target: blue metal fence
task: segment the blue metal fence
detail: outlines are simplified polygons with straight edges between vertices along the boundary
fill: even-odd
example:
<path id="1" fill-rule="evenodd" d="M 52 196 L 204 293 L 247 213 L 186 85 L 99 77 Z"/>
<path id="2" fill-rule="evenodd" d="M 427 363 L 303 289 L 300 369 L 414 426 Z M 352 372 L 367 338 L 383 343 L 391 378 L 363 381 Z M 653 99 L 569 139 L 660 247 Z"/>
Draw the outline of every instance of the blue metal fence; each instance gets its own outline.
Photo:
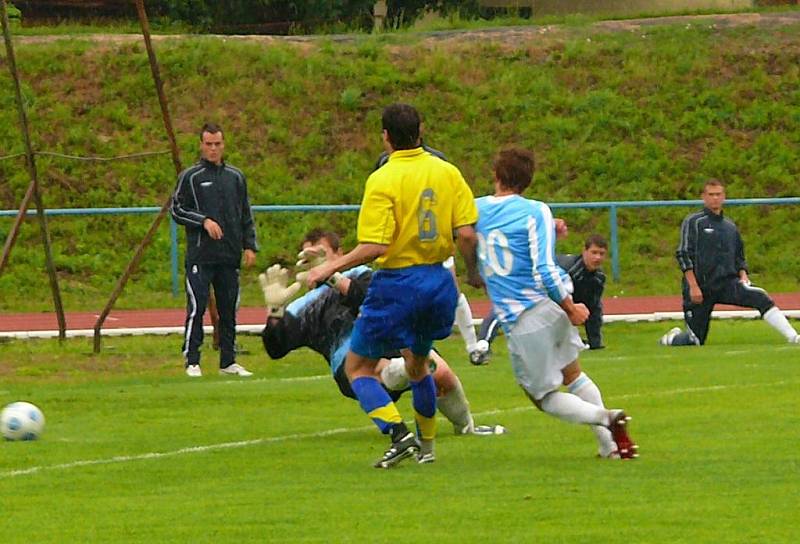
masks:
<path id="1" fill-rule="evenodd" d="M 621 208 L 686 207 L 697 207 L 703 205 L 701 200 L 676 200 L 662 201 L 618 201 L 600 202 L 554 203 L 550 204 L 552 209 L 608 209 L 609 213 L 610 250 L 612 278 L 617 282 L 620 277 L 617 211 Z M 131 207 L 129 208 L 86 208 L 52 209 L 45 210 L 45 214 L 49 216 L 94 215 L 130 215 L 159 213 L 160 207 Z M 360 205 L 256 205 L 251 207 L 254 213 L 297 212 L 355 212 L 359 210 Z M 173 296 L 179 294 L 179 277 L 177 225 L 170 218 L 170 234 L 171 246 L 170 250 L 172 285 Z M 725 206 L 738 205 L 800 205 L 800 197 L 730 199 L 725 201 Z M 18 210 L 0 210 L 0 217 L 12 217 L 17 215 Z M 36 210 L 28 210 L 27 215 L 34 215 Z"/>

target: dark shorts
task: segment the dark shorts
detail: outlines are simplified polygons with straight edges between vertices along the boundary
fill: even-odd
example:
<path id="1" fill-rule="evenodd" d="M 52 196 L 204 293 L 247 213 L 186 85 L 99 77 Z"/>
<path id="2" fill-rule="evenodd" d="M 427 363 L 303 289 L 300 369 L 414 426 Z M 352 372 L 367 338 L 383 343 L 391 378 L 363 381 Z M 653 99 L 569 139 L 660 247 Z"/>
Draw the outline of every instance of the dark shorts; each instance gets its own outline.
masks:
<path id="1" fill-rule="evenodd" d="M 375 359 L 392 350 L 408 348 L 416 354 L 428 354 L 434 340 L 443 339 L 451 334 L 457 302 L 457 289 L 451 273 L 440 264 L 433 264 L 388 270 L 379 270 L 374 274 L 354 327 L 351 339 L 351 350 L 364 357 Z"/>

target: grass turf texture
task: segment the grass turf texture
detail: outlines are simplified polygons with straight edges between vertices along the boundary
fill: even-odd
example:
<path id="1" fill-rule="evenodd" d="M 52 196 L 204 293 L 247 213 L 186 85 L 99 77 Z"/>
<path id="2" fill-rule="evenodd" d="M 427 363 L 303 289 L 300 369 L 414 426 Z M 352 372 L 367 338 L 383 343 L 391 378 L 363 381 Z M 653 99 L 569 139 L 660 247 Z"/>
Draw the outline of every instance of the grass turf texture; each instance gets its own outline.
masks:
<path id="1" fill-rule="evenodd" d="M 701 180 L 711 175 L 729 182 L 729 198 L 796 196 L 800 146 L 800 46 L 798 25 L 720 28 L 704 23 L 648 26 L 644 30 L 612 32 L 591 25 L 550 28 L 544 33 L 522 27 L 503 35 L 429 37 L 411 33 L 337 41 L 326 38 L 297 43 L 192 36 L 155 42 L 184 164 L 192 163 L 197 153 L 197 127 L 208 117 L 224 124 L 229 160 L 247 172 L 253 204 L 352 204 L 360 202 L 364 181 L 381 149 L 378 115 L 385 104 L 400 100 L 416 104 L 425 116 L 427 142 L 444 151 L 462 169 L 477 195 L 488 193 L 491 159 L 498 147 L 513 142 L 536 150 L 539 169 L 529 194 L 553 202 L 698 198 Z M 108 156 L 167 148 L 145 52 L 138 38 L 118 36 L 119 41 L 20 38 L 16 50 L 36 149 L 76 154 Z M 147 229 L 151 217 L 58 218 L 51 219 L 53 248 L 67 310 L 98 310 L 98 300 L 106 300 L 135 246 Z M 47 208 L 159 205 L 173 189 L 175 176 L 168 156 L 143 160 L 94 165 L 40 156 L 37 160 Z M 622 282 L 607 285 L 608 295 L 677 293 L 680 275 L 673 258 L 681 220 L 689 208 L 621 210 L 619 214 Z M 754 282 L 773 292 L 796 290 L 800 260 L 793 244 L 800 236 L 795 207 L 730 209 L 743 232 Z M 51 310 L 37 223 L 25 223 L 7 269 L 0 278 L 0 311 Z M 280 214 L 258 214 L 260 241 L 259 269 L 277 261 L 293 264 L 296 242 L 311 226 L 328 225 L 346 234 L 346 245 L 354 243 L 355 214 Z M 183 297 L 164 297 L 171 287 L 166 224 L 117 304 L 119 308 L 183 306 Z M 0 55 L 0 141 L 6 142 L 2 156 L 22 151 L 10 78 Z M 16 209 L 29 183 L 22 158 L 0 161 L 0 208 Z M 608 234 L 608 212 L 563 210 L 573 235 L 561 248 L 576 253 L 589 232 Z M 260 303 L 255 271 L 243 272 L 243 304 Z M 12 218 L 0 219 L 0 239 L 10 231 Z M 652 283 L 654 276 L 674 279 Z"/>
<path id="2" fill-rule="evenodd" d="M 252 352 L 239 360 L 257 373 L 251 380 L 222 378 L 215 373 L 213 357 L 207 353 L 204 378 L 190 381 L 181 371 L 176 337 L 112 338 L 101 357 L 90 357 L 86 340 L 8 342 L 0 345 L 1 404 L 22 398 L 40 405 L 49 421 L 42 440 L 31 443 L 0 443 L 0 502 L 3 542 L 189 542 L 378 542 L 422 540 L 441 542 L 793 542 L 800 536 L 796 522 L 797 428 L 796 391 L 800 378 L 800 348 L 787 345 L 761 321 L 715 321 L 708 346 L 701 348 L 663 348 L 655 342 L 673 323 L 610 324 L 606 330 L 608 349 L 583 354 L 583 367 L 599 385 L 609 406 L 626 408 L 634 417 L 631 432 L 641 446 L 641 459 L 629 463 L 594 459 L 594 436 L 585 428 L 564 424 L 535 411 L 513 381 L 503 338 L 498 339 L 490 366 L 469 366 L 458 337 L 439 345 L 461 377 L 479 423 L 504 423 L 510 433 L 496 437 L 454 437 L 447 421 L 441 420 L 436 464 L 419 466 L 408 461 L 387 472 L 369 466 L 387 445 L 352 401 L 340 397 L 319 356 L 303 351 L 281 361 L 267 361 L 255 336 L 241 339 Z M 401 411 L 410 417 L 409 399 L 402 400 Z"/>

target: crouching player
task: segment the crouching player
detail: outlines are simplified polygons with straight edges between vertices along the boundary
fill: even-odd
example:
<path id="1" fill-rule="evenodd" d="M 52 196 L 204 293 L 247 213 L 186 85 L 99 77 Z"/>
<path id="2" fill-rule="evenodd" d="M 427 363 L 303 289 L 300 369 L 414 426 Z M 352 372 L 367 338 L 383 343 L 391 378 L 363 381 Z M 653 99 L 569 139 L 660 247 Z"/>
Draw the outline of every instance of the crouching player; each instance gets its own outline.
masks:
<path id="1" fill-rule="evenodd" d="M 309 347 L 324 357 L 328 363 L 333 377 L 343 395 L 355 400 L 356 396 L 345 373 L 344 362 L 350 346 L 350 338 L 355 320 L 372 276 L 372 270 L 364 265 L 332 276 L 327 282 L 286 305 L 301 287 L 297 281 L 289 286 L 288 271 L 274 265 L 260 277 L 269 314 L 261 337 L 266 351 L 271 358 L 277 359 L 300 347 Z M 491 435 L 506 432 L 501 425 L 475 425 L 461 382 L 446 362 L 437 352 L 432 350 L 430 355 L 433 377 L 436 386 L 438 410 L 453 424 L 455 434 Z M 303 242 L 298 267 L 309 267 L 342 254 L 338 234 L 315 229 L 308 233 Z M 380 359 L 376 369 L 376 376 L 394 402 L 410 388 L 404 361 L 399 352 Z M 418 454 L 419 463 L 433 462 L 435 458 L 432 450 Z M 297 279 L 302 280 L 305 276 L 301 271 Z"/>

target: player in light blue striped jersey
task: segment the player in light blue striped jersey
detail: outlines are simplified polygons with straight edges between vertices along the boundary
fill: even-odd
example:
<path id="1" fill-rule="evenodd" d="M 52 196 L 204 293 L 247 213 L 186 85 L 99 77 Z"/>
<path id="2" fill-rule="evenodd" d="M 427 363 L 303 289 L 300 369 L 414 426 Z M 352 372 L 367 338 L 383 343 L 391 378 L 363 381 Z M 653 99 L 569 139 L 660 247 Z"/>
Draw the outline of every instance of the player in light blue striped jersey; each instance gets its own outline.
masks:
<path id="1" fill-rule="evenodd" d="M 495 194 L 477 199 L 479 217 L 476 227 L 479 241 L 478 256 L 482 276 L 496 313 L 504 330 L 516 380 L 539 409 L 565 421 L 591 425 L 598 440 L 599 456 L 609 458 L 633 458 L 638 456 L 637 447 L 628 436 L 626 425 L 630 418 L 621 410 L 605 409 L 598 386 L 579 368 L 578 353 L 584 347 L 576 327 L 588 318 L 587 306 L 572 302 L 572 283 L 568 274 L 557 265 L 555 258 L 556 229 L 550 208 L 541 202 L 524 198 L 520 194 L 531 184 L 534 167 L 534 153 L 516 148 L 501 150 L 494 162 Z M 558 390 L 563 383 L 568 392 Z"/>

